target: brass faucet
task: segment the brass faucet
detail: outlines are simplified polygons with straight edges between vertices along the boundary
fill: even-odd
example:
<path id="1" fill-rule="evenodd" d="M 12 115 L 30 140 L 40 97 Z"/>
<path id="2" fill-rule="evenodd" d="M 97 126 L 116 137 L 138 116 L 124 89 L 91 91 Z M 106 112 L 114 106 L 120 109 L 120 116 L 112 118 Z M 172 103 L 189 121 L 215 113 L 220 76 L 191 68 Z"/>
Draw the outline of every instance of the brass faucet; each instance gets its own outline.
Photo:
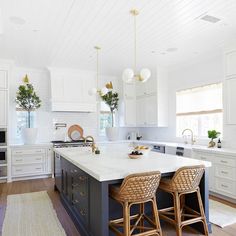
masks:
<path id="1" fill-rule="evenodd" d="M 182 133 L 183 136 L 185 132 L 186 131 L 190 131 L 191 133 L 191 143 L 193 146 L 196 141 L 194 138 L 193 131 L 191 129 L 187 128 L 188 129 L 184 129 Z"/>
<path id="2" fill-rule="evenodd" d="M 93 137 L 94 136 L 89 136 L 85 137 L 85 143 L 87 143 L 87 140 L 90 139 L 92 140 L 92 146 L 91 144 L 92 150 L 93 154 L 94 153 L 96 149 L 95 141 Z"/>

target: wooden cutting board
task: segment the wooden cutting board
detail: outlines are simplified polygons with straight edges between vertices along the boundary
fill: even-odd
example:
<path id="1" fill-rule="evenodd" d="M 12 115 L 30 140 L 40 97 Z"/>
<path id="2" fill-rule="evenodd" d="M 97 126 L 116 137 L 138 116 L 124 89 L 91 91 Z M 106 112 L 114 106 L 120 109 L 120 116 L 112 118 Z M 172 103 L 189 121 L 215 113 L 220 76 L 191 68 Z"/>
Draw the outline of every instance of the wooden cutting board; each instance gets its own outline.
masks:
<path id="1" fill-rule="evenodd" d="M 79 139 L 83 139 L 83 128 L 80 126 L 75 124 L 75 125 L 70 126 L 70 128 L 68 130 L 68 136 L 71 140 L 76 141 L 81 140 Z"/>

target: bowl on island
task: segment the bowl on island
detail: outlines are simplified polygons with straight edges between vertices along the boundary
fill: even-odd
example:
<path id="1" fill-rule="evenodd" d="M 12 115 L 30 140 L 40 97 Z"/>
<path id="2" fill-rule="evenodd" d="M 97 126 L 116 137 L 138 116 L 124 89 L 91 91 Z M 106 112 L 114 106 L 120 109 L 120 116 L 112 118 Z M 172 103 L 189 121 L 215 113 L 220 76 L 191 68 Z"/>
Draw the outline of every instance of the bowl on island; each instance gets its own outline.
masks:
<path id="1" fill-rule="evenodd" d="M 137 159 L 142 157 L 143 155 L 143 153 L 139 151 L 135 150 L 137 151 L 133 151 L 130 153 L 128 155 L 130 159 Z"/>
<path id="2" fill-rule="evenodd" d="M 150 150 L 151 149 L 147 146 L 142 146 L 144 145 L 140 146 L 136 146 L 134 149 L 135 151 L 139 151 L 140 152 L 145 156 L 147 156 L 149 154 Z"/>

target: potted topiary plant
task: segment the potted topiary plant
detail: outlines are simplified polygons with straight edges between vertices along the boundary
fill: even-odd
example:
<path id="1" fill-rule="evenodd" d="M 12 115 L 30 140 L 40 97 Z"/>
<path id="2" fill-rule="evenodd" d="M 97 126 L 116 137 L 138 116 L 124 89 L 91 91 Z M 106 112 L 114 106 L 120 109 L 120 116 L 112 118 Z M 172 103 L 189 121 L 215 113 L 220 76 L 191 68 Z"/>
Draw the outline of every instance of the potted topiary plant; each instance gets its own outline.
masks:
<path id="1" fill-rule="evenodd" d="M 23 79 L 24 84 L 19 86 L 16 96 L 15 100 L 17 105 L 17 109 L 28 112 L 27 113 L 27 122 L 26 129 L 25 127 L 22 131 L 22 135 L 23 141 L 25 144 L 32 144 L 36 142 L 37 134 L 37 128 L 32 128 L 31 121 L 31 112 L 35 111 L 36 109 L 40 108 L 41 104 L 41 99 L 37 96 L 35 91 L 33 85 L 29 83 L 29 80 L 27 74 Z"/>
<path id="2" fill-rule="evenodd" d="M 117 140 L 119 135 L 119 128 L 117 127 L 115 127 L 114 121 L 115 111 L 118 110 L 118 106 L 119 96 L 117 92 L 113 92 L 113 86 L 111 82 L 105 85 L 108 90 L 108 92 L 104 94 L 100 93 L 102 92 L 99 93 L 102 100 L 103 101 L 107 104 L 110 110 L 111 114 L 111 118 L 112 122 L 111 127 L 106 127 L 106 132 L 107 138 L 111 141 Z"/>
<path id="3" fill-rule="evenodd" d="M 215 144 L 214 139 L 216 139 L 220 134 L 220 132 L 218 132 L 215 130 L 208 130 L 208 138 L 212 139 L 211 140 L 208 145 L 208 147 L 211 147 L 209 148 L 214 147 L 215 147 L 216 143 Z"/>

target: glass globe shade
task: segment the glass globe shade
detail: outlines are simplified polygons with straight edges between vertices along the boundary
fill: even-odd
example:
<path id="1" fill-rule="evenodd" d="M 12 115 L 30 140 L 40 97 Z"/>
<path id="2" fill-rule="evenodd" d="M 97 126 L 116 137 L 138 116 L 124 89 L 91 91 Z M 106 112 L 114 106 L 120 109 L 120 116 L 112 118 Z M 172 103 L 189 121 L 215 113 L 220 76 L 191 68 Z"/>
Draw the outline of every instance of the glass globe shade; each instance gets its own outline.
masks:
<path id="1" fill-rule="evenodd" d="M 150 77 L 151 75 L 151 71 L 149 69 L 145 68 L 140 71 L 140 75 L 142 79 L 142 82 L 146 82 Z"/>
<path id="2" fill-rule="evenodd" d="M 101 94 L 102 96 L 106 95 L 109 91 L 106 87 L 103 87 L 101 90 Z"/>
<path id="3" fill-rule="evenodd" d="M 125 83 L 131 83 L 133 79 L 134 75 L 134 71 L 132 69 L 128 68 L 124 70 L 123 73 L 122 78 Z"/>
<path id="4" fill-rule="evenodd" d="M 89 88 L 88 94 L 91 96 L 96 94 L 97 93 L 97 89 L 95 88 L 91 88 L 90 90 Z"/>

